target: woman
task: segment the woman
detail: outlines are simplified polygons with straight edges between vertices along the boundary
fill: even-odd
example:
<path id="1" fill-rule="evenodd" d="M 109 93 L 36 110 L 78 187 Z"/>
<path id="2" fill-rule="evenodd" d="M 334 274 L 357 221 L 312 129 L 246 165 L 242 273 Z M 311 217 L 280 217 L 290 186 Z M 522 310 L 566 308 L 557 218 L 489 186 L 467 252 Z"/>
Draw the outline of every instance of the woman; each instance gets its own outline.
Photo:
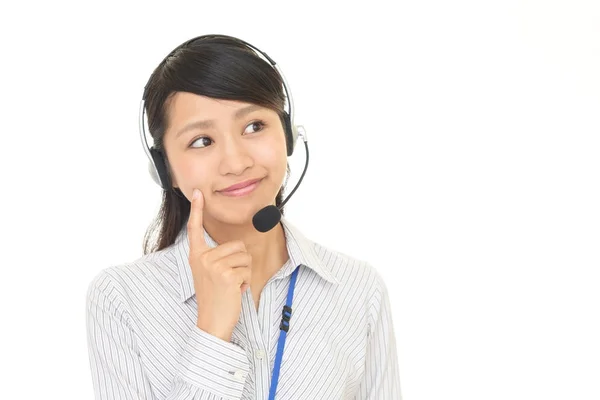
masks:
<path id="1" fill-rule="evenodd" d="M 141 121 L 145 110 L 154 145 L 150 150 L 154 178 L 163 188 L 162 206 L 155 226 L 158 231 L 154 245 L 149 245 L 152 228 L 146 237 L 143 257 L 133 262 L 104 269 L 90 283 L 87 296 L 87 321 L 90 364 L 97 399 L 400 399 L 398 361 L 387 287 L 373 266 L 309 240 L 285 218 L 278 219 L 283 213 L 283 182 L 299 128 L 293 125 L 293 102 L 283 76 L 269 57 L 244 41 L 224 35 L 207 35 L 187 41 L 169 54 L 153 72 L 144 91 Z M 281 210 L 276 219 L 257 212 L 269 205 Z M 284 110 L 286 90 L 290 112 Z"/>

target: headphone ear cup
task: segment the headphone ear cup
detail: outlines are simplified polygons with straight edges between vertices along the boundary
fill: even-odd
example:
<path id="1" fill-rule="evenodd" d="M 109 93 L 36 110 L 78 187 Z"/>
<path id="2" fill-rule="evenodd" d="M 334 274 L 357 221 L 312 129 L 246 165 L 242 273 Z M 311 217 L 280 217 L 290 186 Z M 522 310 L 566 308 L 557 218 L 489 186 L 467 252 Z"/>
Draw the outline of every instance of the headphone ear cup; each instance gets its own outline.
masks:
<path id="1" fill-rule="evenodd" d="M 148 161 L 148 171 L 153 181 L 158 185 L 162 187 L 162 185 L 160 181 L 160 179 L 157 173 L 154 165 L 152 162 Z"/>
<path id="2" fill-rule="evenodd" d="M 162 151 L 151 147 L 150 149 L 150 153 L 152 157 L 154 166 L 149 162 L 149 168 L 152 179 L 160 186 L 165 190 L 169 190 L 171 187 L 171 183 L 170 178 L 168 173 L 164 156 Z"/>
<path id="3" fill-rule="evenodd" d="M 287 155 L 288 157 L 292 155 L 294 150 L 298 135 L 296 129 L 292 126 L 290 117 L 287 111 L 284 111 L 283 114 L 284 126 L 286 142 L 287 150 Z"/>

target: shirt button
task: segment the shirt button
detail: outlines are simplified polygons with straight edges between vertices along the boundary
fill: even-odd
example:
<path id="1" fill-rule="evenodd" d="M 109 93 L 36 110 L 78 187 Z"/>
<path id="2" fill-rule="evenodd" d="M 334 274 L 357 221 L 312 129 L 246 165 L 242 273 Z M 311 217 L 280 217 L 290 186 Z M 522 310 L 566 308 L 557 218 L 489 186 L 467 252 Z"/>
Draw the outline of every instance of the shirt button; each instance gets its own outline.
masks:
<path id="1" fill-rule="evenodd" d="M 261 360 L 265 358 L 265 352 L 262 350 L 260 349 L 256 351 L 256 357 Z"/>
<path id="2" fill-rule="evenodd" d="M 241 370 L 237 370 L 234 374 L 234 379 L 235 379 L 240 382 L 245 382 L 247 373 Z"/>

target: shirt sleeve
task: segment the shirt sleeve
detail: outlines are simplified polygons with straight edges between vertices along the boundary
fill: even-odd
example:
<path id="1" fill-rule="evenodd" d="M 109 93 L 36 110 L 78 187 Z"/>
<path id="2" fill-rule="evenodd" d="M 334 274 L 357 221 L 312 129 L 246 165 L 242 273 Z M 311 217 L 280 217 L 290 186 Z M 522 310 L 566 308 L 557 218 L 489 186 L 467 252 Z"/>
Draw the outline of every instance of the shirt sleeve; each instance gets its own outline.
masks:
<path id="1" fill-rule="evenodd" d="M 401 400 L 399 368 L 394 326 L 392 318 L 389 294 L 385 283 L 379 274 L 377 274 L 376 287 L 369 310 L 372 314 L 367 345 L 364 377 L 355 400 Z"/>
<path id="2" fill-rule="evenodd" d="M 137 347 L 136 338 L 130 324 L 129 314 L 106 277 L 92 281 L 88 289 L 86 303 L 86 314 L 88 349 L 95 400 L 155 400 L 159 399 L 174 400 L 224 400 L 241 399 L 246 378 L 250 368 L 249 361 L 245 352 L 241 347 L 213 336 L 196 327 L 192 329 L 169 392 L 165 397 L 164 393 L 158 396 L 153 392 Z M 238 371 L 235 375 L 229 374 L 231 370 Z"/>

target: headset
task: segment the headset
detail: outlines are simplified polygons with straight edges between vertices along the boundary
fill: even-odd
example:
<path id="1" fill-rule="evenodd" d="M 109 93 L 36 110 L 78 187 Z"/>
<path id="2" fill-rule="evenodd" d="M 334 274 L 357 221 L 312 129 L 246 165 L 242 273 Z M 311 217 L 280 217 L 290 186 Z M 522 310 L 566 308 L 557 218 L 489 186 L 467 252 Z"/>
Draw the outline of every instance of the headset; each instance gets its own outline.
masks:
<path id="1" fill-rule="evenodd" d="M 292 95 L 286 80 L 281 70 L 274 60 L 265 53 L 247 42 L 232 36 L 217 34 L 209 34 L 195 37 L 181 44 L 171 51 L 168 56 L 164 58 L 161 64 L 179 49 L 184 48 L 198 41 L 216 39 L 232 39 L 245 45 L 259 55 L 262 55 L 272 66 L 277 72 L 282 79 L 287 99 L 288 107 L 288 111 L 283 110 L 284 129 L 287 153 L 288 157 L 292 155 L 294 151 L 298 137 L 302 137 L 306 148 L 307 154 L 306 165 L 302 175 L 298 183 L 292 192 L 283 203 L 281 207 L 284 205 L 296 189 L 304 176 L 308 162 L 308 152 L 306 131 L 302 125 L 296 126 L 294 122 L 294 104 Z M 145 122 L 145 112 L 146 88 L 148 82 L 144 88 L 144 93 L 140 104 L 139 115 L 139 129 L 143 147 L 146 154 L 149 160 L 148 169 L 151 176 L 155 183 L 159 185 L 163 190 L 167 191 L 171 189 L 171 180 L 168 172 L 166 156 L 162 149 L 157 149 L 155 146 L 149 147 L 146 139 Z"/>

